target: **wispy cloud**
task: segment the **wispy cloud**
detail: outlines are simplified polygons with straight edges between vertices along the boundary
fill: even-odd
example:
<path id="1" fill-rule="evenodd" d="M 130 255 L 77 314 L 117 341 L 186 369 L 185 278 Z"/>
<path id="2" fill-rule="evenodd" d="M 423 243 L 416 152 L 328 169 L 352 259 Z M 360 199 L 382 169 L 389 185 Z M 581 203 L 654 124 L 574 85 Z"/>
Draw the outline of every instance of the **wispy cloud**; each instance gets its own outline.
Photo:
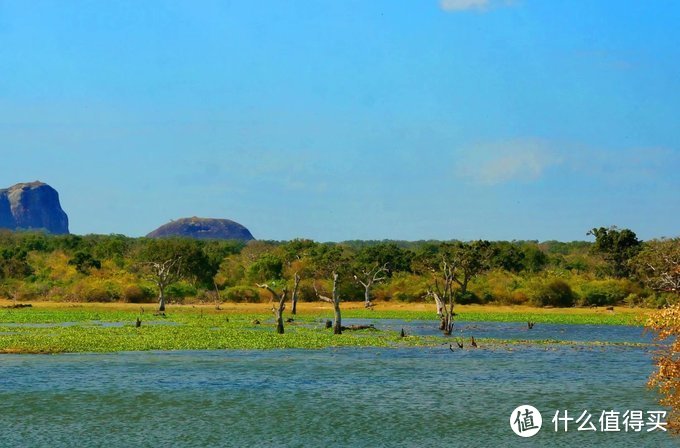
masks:
<path id="1" fill-rule="evenodd" d="M 611 148 L 607 150 L 589 147 L 585 145 L 571 145 L 572 149 L 566 162 L 567 168 L 575 173 L 592 178 L 596 178 L 611 185 L 665 186 L 665 188 L 677 188 L 679 183 L 676 171 L 680 163 L 680 150 L 661 147 L 647 147 Z"/>
<path id="2" fill-rule="evenodd" d="M 562 158 L 559 153 L 553 150 L 547 142 L 537 139 L 515 139 L 503 142 L 481 143 L 472 145 L 459 152 L 458 174 L 472 182 L 484 185 L 494 185 L 515 180 L 535 180 L 541 177 L 545 170 L 550 167 L 562 163 Z"/>
<path id="3" fill-rule="evenodd" d="M 514 0 L 440 0 L 439 4 L 441 9 L 447 12 L 453 12 L 451 13 L 466 11 L 472 11 L 485 12 L 498 7 L 505 6 L 510 6 L 515 3 Z"/>

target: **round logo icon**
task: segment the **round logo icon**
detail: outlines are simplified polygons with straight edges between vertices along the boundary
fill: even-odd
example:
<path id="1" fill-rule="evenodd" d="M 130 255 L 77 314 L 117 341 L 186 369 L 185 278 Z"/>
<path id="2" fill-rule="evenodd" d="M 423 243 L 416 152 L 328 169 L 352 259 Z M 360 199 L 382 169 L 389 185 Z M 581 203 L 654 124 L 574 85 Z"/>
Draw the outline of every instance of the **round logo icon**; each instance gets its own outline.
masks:
<path id="1" fill-rule="evenodd" d="M 515 434 L 521 437 L 531 437 L 538 433 L 542 425 L 542 417 L 539 411 L 535 407 L 528 405 L 521 405 L 513 410 L 510 417 L 510 425 Z"/>

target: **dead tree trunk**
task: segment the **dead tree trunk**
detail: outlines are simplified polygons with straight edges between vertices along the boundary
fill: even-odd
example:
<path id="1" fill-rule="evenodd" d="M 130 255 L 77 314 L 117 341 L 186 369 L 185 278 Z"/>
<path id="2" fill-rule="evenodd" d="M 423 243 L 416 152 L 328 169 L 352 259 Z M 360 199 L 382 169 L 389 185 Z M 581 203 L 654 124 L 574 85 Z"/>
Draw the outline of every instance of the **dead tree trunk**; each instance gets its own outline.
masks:
<path id="1" fill-rule="evenodd" d="M 165 312 L 165 291 L 166 287 L 179 279 L 181 270 L 181 261 L 182 257 L 176 257 L 164 261 L 158 262 L 155 261 L 143 263 L 150 270 L 149 277 L 157 286 L 159 290 L 159 307 L 158 312 Z"/>
<path id="2" fill-rule="evenodd" d="M 439 330 L 443 331 L 447 335 L 451 335 L 453 328 L 453 319 L 454 315 L 453 310 L 453 302 L 448 303 L 440 297 L 439 293 L 435 291 L 430 290 L 427 295 L 434 298 L 437 308 L 437 313 L 440 319 Z"/>
<path id="3" fill-rule="evenodd" d="M 430 290 L 428 292 L 428 296 L 430 296 L 434 298 L 436 304 L 437 310 L 437 315 L 439 316 L 440 320 L 440 325 L 439 330 L 443 330 L 445 326 L 444 318 L 445 314 L 444 308 L 444 304 L 438 294 Z"/>
<path id="4" fill-rule="evenodd" d="M 326 296 L 322 296 L 318 291 L 315 284 L 314 287 L 317 297 L 321 300 L 332 304 L 334 308 L 334 319 L 333 326 L 334 334 L 338 335 L 342 333 L 341 313 L 340 306 L 340 298 L 337 286 L 339 275 L 335 272 L 332 273 L 333 279 L 332 299 Z"/>
<path id="5" fill-rule="evenodd" d="M 298 298 L 298 290 L 301 279 L 300 275 L 296 272 L 295 271 L 294 278 L 294 285 L 292 293 L 292 308 L 291 313 L 296 316 L 296 310 Z"/>
<path id="6" fill-rule="evenodd" d="M 388 271 L 387 264 L 381 265 L 375 265 L 360 272 L 360 276 L 355 274 L 354 277 L 365 289 L 365 307 L 370 309 L 373 305 L 370 299 L 370 290 L 374 284 L 386 280 Z"/>
<path id="7" fill-rule="evenodd" d="M 272 311 L 274 314 L 276 322 L 276 332 L 279 334 L 284 334 L 283 312 L 285 309 L 285 303 L 287 296 L 287 290 L 285 287 L 280 294 L 277 294 L 269 285 L 265 284 L 257 284 L 258 287 L 265 289 L 271 293 L 272 297 L 271 303 L 276 304 L 278 300 L 278 306 L 273 306 Z"/>
<path id="8" fill-rule="evenodd" d="M 333 303 L 334 307 L 334 324 L 333 328 L 336 335 L 342 334 L 341 313 L 339 302 L 336 301 Z"/>
<path id="9" fill-rule="evenodd" d="M 159 306 L 158 311 L 160 312 L 164 312 L 165 310 L 165 285 L 160 284 L 158 285 L 159 289 L 159 299 L 158 297 Z"/>

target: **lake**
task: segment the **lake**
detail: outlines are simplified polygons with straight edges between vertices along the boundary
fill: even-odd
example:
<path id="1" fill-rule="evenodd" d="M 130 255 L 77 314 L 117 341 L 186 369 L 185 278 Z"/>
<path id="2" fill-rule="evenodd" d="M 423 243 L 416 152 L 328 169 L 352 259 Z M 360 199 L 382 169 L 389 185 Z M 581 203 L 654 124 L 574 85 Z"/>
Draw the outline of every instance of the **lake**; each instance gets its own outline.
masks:
<path id="1" fill-rule="evenodd" d="M 479 446 L 677 446 L 677 440 L 662 432 L 578 432 L 575 424 L 566 432 L 555 432 L 551 420 L 557 409 L 576 417 L 586 409 L 597 427 L 601 410 L 659 410 L 656 394 L 646 389 L 646 381 L 653 368 L 651 347 L 609 346 L 510 345 L 451 351 L 447 345 L 423 348 L 353 348 L 314 350 L 137 352 L 106 354 L 8 355 L 0 356 L 0 446 L 329 446 L 404 446 L 408 447 Z M 459 330 L 481 338 L 521 331 L 526 335 L 567 331 L 577 340 L 589 332 L 599 335 L 598 341 L 626 341 L 642 332 L 637 327 L 536 325 L 534 332 L 521 330 L 518 323 L 458 323 Z M 523 439 L 513 433 L 508 422 L 513 408 L 527 403 L 541 410 L 544 428 L 533 438 Z M 384 322 L 384 326 L 405 324 L 413 332 L 421 323 Z"/>

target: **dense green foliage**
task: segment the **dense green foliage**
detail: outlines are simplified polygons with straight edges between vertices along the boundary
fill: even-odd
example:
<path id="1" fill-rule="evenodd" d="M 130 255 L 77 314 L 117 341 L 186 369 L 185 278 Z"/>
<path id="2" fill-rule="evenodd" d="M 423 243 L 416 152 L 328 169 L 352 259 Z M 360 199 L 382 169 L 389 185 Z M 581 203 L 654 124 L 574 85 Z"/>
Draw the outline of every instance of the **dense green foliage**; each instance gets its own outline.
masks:
<path id="1" fill-rule="evenodd" d="M 602 255 L 608 264 L 609 272 L 614 276 L 618 278 L 626 277 L 630 271 L 629 262 L 639 251 L 642 244 L 637 238 L 636 234 L 628 229 L 624 229 L 620 230 L 615 227 L 606 228 L 601 227 L 592 229 L 589 234 L 595 236 L 596 240 L 592 248 L 594 252 Z"/>
<path id="2" fill-rule="evenodd" d="M 453 293 L 456 303 L 530 304 L 540 306 L 603 306 L 622 305 L 662 306 L 677 299 L 671 287 L 653 274 L 652 263 L 664 264 L 664 254 L 678 252 L 678 239 L 642 243 L 628 229 L 600 228 L 591 230 L 596 243 L 547 241 L 448 242 L 354 241 L 339 243 L 318 243 L 308 240 L 281 242 L 253 241 L 249 242 L 132 238 L 120 235 L 52 236 L 40 233 L 20 233 L 0 231 L 0 296 L 18 300 L 80 301 L 145 303 L 157 300 L 158 287 L 149 268 L 150 264 L 177 258 L 177 275 L 166 291 L 168 301 L 190 303 L 229 301 L 257 302 L 270 300 L 255 284 L 266 282 L 277 287 L 288 286 L 290 291 L 296 275 L 301 279 L 297 293 L 300 301 L 316 300 L 315 289 L 327 294 L 331 287 L 331 272 L 340 273 L 338 289 L 343 301 L 364 300 L 366 275 L 383 268 L 370 290 L 371 300 L 415 302 L 428 300 L 426 295 L 436 284 L 443 259 L 454 267 Z M 678 272 L 671 265 L 665 269 L 672 276 Z"/>

